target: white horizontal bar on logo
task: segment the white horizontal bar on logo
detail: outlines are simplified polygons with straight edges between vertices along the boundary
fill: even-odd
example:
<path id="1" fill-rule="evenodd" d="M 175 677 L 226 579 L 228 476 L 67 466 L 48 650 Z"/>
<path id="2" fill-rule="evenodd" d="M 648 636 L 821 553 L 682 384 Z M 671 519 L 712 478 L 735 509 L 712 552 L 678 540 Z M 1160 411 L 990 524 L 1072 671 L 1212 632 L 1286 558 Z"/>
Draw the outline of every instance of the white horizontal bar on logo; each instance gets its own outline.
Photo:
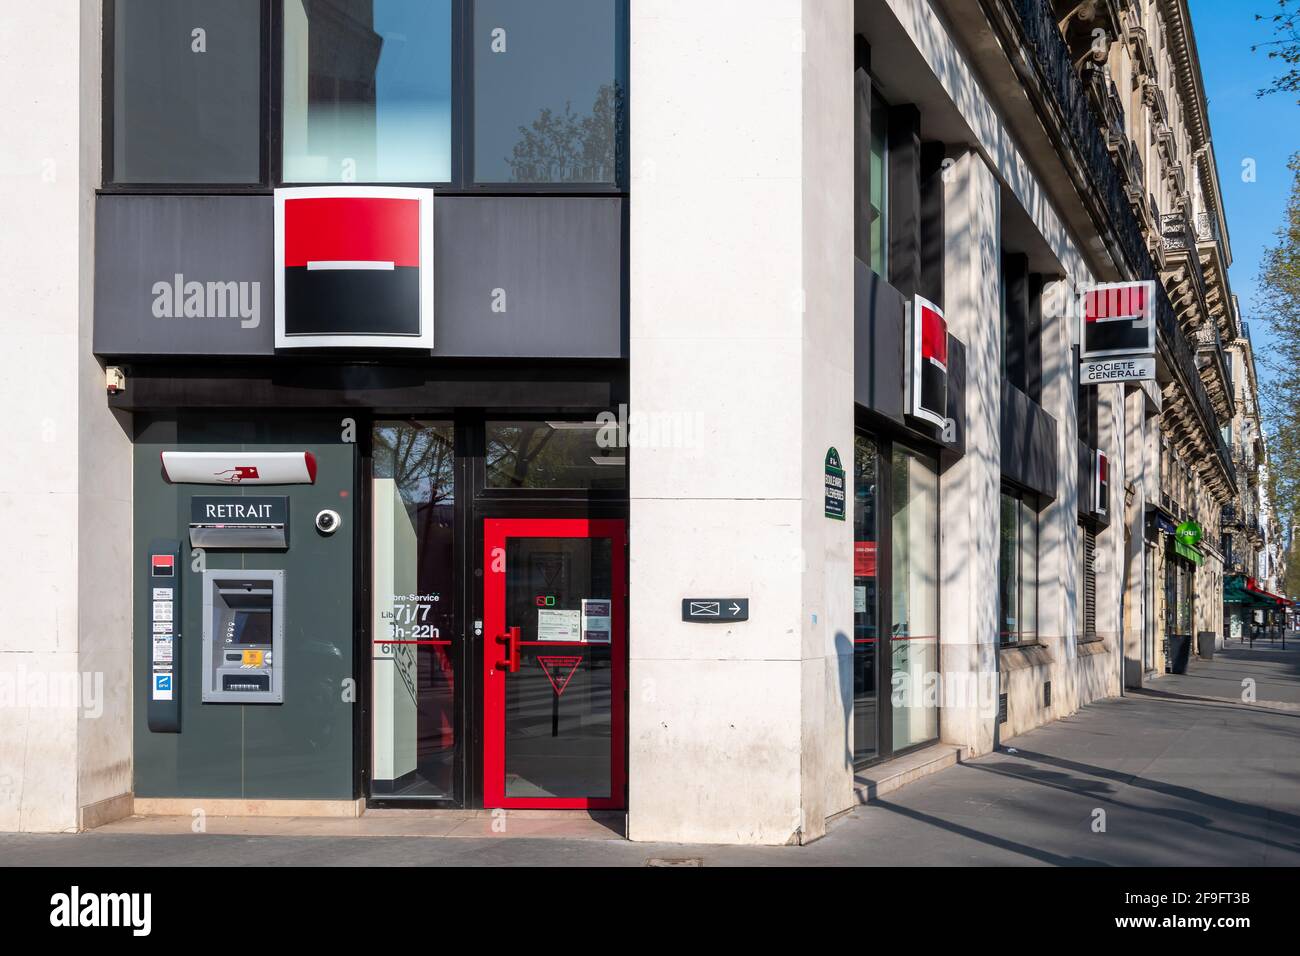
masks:
<path id="1" fill-rule="evenodd" d="M 344 270 L 358 270 L 391 271 L 395 269 L 395 261 L 342 260 L 332 261 L 307 261 L 307 271 Z"/>

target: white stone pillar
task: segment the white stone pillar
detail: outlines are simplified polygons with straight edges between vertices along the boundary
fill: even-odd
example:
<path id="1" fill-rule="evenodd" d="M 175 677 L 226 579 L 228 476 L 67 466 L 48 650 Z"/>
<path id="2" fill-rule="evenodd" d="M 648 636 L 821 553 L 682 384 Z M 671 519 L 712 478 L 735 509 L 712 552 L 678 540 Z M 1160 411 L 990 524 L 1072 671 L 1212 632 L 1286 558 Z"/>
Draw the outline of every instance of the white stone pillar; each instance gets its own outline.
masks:
<path id="1" fill-rule="evenodd" d="M 824 456 L 837 447 L 851 480 L 853 445 L 852 4 L 845 0 L 764 0 L 746 5 L 741 26 L 734 5 L 678 0 L 639 0 L 631 6 L 630 378 L 632 415 L 664 413 L 698 418 L 697 440 L 686 446 L 630 449 L 630 564 L 629 837 L 635 840 L 769 844 L 814 839 L 851 798 L 852 524 L 824 517 Z M 749 597 L 749 623 L 712 626 L 681 623 L 681 600 L 691 597 Z"/>
<path id="2" fill-rule="evenodd" d="M 17 94 L 0 100 L 0 127 L 22 134 L 7 137 L 0 184 L 0 288 L 7 290 L 0 325 L 9 361 L 4 439 L 13 466 L 0 472 L 0 524 L 17 547 L 0 581 L 6 628 L 0 636 L 0 830 L 56 831 L 77 829 L 131 812 L 131 464 L 129 430 L 107 410 L 103 370 L 91 354 L 94 194 L 100 172 L 100 3 L 82 2 L 7 6 L 0 59 L 0 84 Z"/>
<path id="3" fill-rule="evenodd" d="M 1042 293 L 1043 408 L 1056 420 L 1057 460 L 1056 499 L 1048 503 L 1039 514 L 1038 586 L 1039 604 L 1039 636 L 1053 657 L 1050 678 L 1054 684 L 1049 720 L 1068 714 L 1077 708 L 1077 634 L 1078 604 L 1082 599 L 1077 555 L 1079 542 L 1077 456 L 1078 425 L 1076 373 L 1074 361 L 1072 329 L 1077 320 L 1073 282 L 1059 280 L 1045 283 Z"/>
<path id="4" fill-rule="evenodd" d="M 1000 194 L 998 181 L 979 154 L 970 151 L 957 158 L 945 181 L 945 310 L 950 332 L 966 344 L 965 455 L 941 475 L 940 566 L 941 589 L 940 662 L 946 688 L 940 723 L 942 741 L 963 745 L 977 754 L 992 750 L 996 723 L 998 600 L 996 583 L 999 553 L 1001 347 L 999 322 L 1000 242 Z"/>

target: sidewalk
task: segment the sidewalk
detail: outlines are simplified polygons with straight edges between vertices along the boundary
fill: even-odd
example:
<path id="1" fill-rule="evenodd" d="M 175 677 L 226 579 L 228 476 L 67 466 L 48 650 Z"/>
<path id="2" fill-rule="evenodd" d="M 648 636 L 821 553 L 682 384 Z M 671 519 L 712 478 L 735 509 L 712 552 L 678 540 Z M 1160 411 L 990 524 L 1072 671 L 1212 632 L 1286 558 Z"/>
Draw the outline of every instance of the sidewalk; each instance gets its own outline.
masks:
<path id="1" fill-rule="evenodd" d="M 209 865 L 645 865 L 651 861 L 690 861 L 705 865 L 1107 865 L 1111 866 L 1300 865 L 1300 647 L 1287 648 L 1233 646 L 1210 662 L 1193 661 L 1186 675 L 1165 675 L 1144 692 L 1091 705 L 1078 714 L 1006 742 L 1003 750 L 936 774 L 844 816 L 824 839 L 808 847 L 753 848 L 635 844 L 596 833 L 582 839 L 511 836 L 325 836 L 228 834 L 195 834 L 154 821 L 150 828 L 132 820 L 81 835 L 0 835 L 0 865 Z M 1255 680 L 1259 703 L 1241 703 L 1241 679 Z M 1093 832 L 1097 809 L 1104 812 L 1105 832 Z"/>

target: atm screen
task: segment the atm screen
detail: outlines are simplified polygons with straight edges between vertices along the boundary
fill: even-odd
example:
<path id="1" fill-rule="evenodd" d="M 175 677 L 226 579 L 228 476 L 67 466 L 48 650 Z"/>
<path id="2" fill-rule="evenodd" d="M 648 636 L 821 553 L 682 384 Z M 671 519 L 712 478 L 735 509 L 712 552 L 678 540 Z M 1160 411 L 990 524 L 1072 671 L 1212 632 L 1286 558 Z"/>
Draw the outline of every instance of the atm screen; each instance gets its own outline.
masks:
<path id="1" fill-rule="evenodd" d="M 267 612 L 235 611 L 233 643 L 249 645 L 272 644 L 271 629 L 272 615 Z"/>

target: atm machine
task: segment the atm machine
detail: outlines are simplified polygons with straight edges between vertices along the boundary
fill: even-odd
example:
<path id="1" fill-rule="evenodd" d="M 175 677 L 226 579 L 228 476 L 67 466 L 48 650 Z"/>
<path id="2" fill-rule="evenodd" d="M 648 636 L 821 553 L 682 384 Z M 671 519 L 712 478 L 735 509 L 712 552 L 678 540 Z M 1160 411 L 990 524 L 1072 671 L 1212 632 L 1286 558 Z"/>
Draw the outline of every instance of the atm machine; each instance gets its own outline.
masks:
<path id="1" fill-rule="evenodd" d="M 203 704 L 280 704 L 284 702 L 286 662 L 285 647 L 285 569 L 210 568 L 202 570 L 201 603 L 201 700 Z M 187 599 L 181 592 L 183 546 L 180 540 L 159 539 L 150 543 L 147 573 L 152 644 L 147 715 L 148 728 L 155 733 L 181 732 L 182 602 Z M 289 496 L 258 496 L 242 493 L 194 494 L 190 497 L 189 548 L 198 551 L 289 551 Z M 201 453 L 163 452 L 163 471 L 168 482 L 184 484 L 231 483 L 234 474 L 241 483 L 313 483 L 316 463 L 310 453 Z M 321 512 L 316 525 L 321 534 L 332 534 L 338 525 L 336 512 Z"/>
<path id="2" fill-rule="evenodd" d="M 203 703 L 282 703 L 284 688 L 284 570 L 236 571 L 224 570 L 206 570 L 203 575 L 202 698 Z"/>

